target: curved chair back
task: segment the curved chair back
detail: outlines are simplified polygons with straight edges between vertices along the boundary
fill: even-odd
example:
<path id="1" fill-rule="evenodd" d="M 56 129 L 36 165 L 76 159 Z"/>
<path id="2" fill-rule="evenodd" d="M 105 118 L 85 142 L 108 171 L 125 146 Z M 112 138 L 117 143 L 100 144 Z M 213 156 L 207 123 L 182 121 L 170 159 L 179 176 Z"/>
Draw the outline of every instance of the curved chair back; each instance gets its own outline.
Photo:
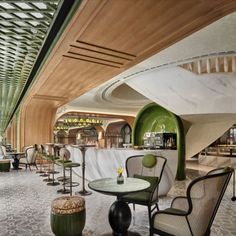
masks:
<path id="1" fill-rule="evenodd" d="M 229 169 L 221 168 L 209 172 L 207 175 L 196 179 L 192 181 L 188 187 L 187 192 L 187 196 L 189 204 L 189 215 L 187 216 L 190 226 L 193 235 L 204 235 L 208 232 L 210 232 L 210 229 L 217 211 L 230 179 L 232 174 L 232 169 L 228 168 Z"/>
<path id="2" fill-rule="evenodd" d="M 34 147 L 31 147 L 27 148 L 25 152 L 26 152 L 26 157 L 28 164 L 30 164 L 35 163 L 37 155 L 37 152 L 35 148 Z"/>
<path id="3" fill-rule="evenodd" d="M 156 159 L 156 163 L 151 167 L 145 167 L 143 164 L 143 157 L 146 155 L 135 155 L 137 156 L 132 156 L 127 159 L 126 162 L 126 166 L 127 176 L 129 177 L 133 177 L 136 175 L 149 176 L 153 176 L 158 177 L 158 181 L 155 189 L 154 190 L 151 201 L 152 201 L 158 197 L 158 187 L 161 180 L 165 165 L 166 165 L 167 160 L 165 157 L 153 155 Z"/>
<path id="4" fill-rule="evenodd" d="M 6 152 L 6 147 L 2 145 L 0 148 L 0 159 L 6 157 L 7 153 Z"/>
<path id="5" fill-rule="evenodd" d="M 6 157 L 7 156 L 6 147 L 2 145 L 1 148 L 1 154 L 0 155 L 3 155 L 1 156 Z"/>
<path id="6" fill-rule="evenodd" d="M 59 152 L 60 158 L 60 159 L 64 161 L 68 161 L 70 158 L 70 153 L 68 149 L 64 147 L 62 148 L 61 148 Z"/>
<path id="7" fill-rule="evenodd" d="M 43 147 L 45 148 L 45 152 L 47 155 L 54 156 L 54 150 L 53 145 L 49 145 L 47 144 Z"/>

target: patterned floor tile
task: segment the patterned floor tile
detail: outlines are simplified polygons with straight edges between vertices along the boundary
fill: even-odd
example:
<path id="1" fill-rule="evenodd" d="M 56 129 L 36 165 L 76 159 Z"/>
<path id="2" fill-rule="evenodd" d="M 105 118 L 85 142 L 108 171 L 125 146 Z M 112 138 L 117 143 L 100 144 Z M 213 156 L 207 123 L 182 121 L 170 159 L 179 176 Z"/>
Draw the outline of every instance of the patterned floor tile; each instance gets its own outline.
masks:
<path id="1" fill-rule="evenodd" d="M 24 169 L 18 172 L 14 171 L 7 173 L 0 172 L 0 236 L 52 236 L 50 225 L 50 209 L 52 200 L 57 197 L 61 196 L 56 193 L 56 190 L 61 188 L 61 186 L 54 187 L 48 186 L 43 182 L 41 177 L 33 171 L 25 171 Z M 86 225 L 82 235 L 87 236 L 98 236 L 110 232 L 110 229 L 107 216 L 109 208 L 115 199 L 115 197 L 107 196 L 94 192 L 93 194 L 85 197 L 86 201 Z M 232 190 L 232 181 L 231 181 L 222 202 L 213 225 L 211 235 L 216 236 L 231 236 L 236 235 L 236 202 L 231 202 Z M 184 181 L 176 181 L 168 196 L 160 198 L 160 208 L 163 209 L 169 206 L 174 196 L 181 195 L 185 195 L 186 188 L 192 179 L 205 173 L 200 171 L 188 170 L 188 178 Z M 148 217 L 146 207 L 137 206 L 135 212 L 132 212 L 132 222 L 130 228 L 131 231 L 138 232 L 143 236 L 148 236 Z M 81 182 L 80 177 L 74 176 L 77 181 Z M 76 187 L 73 191 L 78 191 L 80 187 Z"/>

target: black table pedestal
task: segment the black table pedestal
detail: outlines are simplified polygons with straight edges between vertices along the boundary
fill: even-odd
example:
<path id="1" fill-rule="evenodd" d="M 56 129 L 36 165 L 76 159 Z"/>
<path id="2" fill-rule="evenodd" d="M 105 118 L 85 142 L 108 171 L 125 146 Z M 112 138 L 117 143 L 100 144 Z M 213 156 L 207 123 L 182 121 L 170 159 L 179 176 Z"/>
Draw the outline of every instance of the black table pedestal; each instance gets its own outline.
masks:
<path id="1" fill-rule="evenodd" d="M 127 231 L 130 225 L 131 221 L 131 211 L 127 203 L 118 199 L 111 205 L 109 212 L 109 221 L 110 225 L 113 230 L 113 235 L 116 236 L 124 236 L 128 235 L 128 231 Z"/>

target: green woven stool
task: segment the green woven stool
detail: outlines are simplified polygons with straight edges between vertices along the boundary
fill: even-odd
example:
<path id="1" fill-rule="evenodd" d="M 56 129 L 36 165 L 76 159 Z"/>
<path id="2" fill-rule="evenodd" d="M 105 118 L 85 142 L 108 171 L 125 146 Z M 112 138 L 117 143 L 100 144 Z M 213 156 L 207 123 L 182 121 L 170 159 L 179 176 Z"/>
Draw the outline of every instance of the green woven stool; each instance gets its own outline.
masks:
<path id="1" fill-rule="evenodd" d="M 86 219 L 85 201 L 84 198 L 77 196 L 66 196 L 68 197 L 63 196 L 65 197 L 60 197 L 53 200 L 51 207 L 51 228 L 53 233 L 57 236 L 82 236 L 82 232 L 84 228 Z"/>
<path id="2" fill-rule="evenodd" d="M 7 159 L 1 159 L 0 162 L 0 172 L 9 172 L 10 170 L 11 161 Z"/>

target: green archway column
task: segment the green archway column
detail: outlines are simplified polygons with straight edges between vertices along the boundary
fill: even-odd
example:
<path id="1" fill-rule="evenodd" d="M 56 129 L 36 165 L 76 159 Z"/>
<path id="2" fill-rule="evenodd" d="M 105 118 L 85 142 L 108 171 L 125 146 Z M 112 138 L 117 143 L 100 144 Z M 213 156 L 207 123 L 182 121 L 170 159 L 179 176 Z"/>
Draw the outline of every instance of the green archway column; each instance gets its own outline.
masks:
<path id="1" fill-rule="evenodd" d="M 176 180 L 183 180 L 186 178 L 185 169 L 185 138 L 184 129 L 182 121 L 179 117 L 172 113 L 171 113 L 173 117 L 175 120 L 177 127 L 177 145 L 178 159 L 178 163 L 176 176 Z"/>
<path id="2" fill-rule="evenodd" d="M 134 123 L 133 132 L 132 139 L 133 137 L 133 146 L 138 145 L 138 146 L 142 145 L 143 136 L 145 132 L 162 132 L 163 127 L 168 132 L 176 133 L 177 137 L 177 142 L 178 162 L 177 167 L 176 180 L 183 180 L 186 178 L 185 171 L 185 139 L 183 123 L 179 117 L 171 112 L 160 106 L 155 103 L 152 103 L 147 105 L 139 111 L 138 115 L 137 115 Z"/>

